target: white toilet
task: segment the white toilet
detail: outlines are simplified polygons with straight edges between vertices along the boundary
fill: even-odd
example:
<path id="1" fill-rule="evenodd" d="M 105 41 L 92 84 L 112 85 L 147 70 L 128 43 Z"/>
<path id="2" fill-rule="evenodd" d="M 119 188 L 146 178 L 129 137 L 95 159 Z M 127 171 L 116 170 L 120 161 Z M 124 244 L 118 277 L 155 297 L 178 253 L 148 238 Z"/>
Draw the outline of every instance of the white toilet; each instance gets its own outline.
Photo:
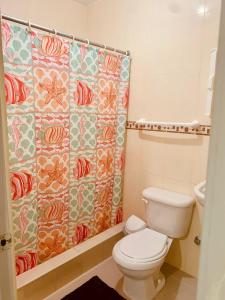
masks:
<path id="1" fill-rule="evenodd" d="M 193 198 L 189 196 L 157 188 L 151 187 L 143 190 L 143 199 L 146 204 L 146 217 L 147 225 L 144 221 L 133 215 L 126 221 L 125 231 L 128 235 L 121 239 L 113 248 L 113 257 L 124 276 L 123 285 L 123 291 L 128 298 L 132 300 L 152 300 L 164 286 L 165 280 L 160 270 L 163 263 L 174 238 L 180 238 L 186 235 L 190 224 L 194 202 Z"/>

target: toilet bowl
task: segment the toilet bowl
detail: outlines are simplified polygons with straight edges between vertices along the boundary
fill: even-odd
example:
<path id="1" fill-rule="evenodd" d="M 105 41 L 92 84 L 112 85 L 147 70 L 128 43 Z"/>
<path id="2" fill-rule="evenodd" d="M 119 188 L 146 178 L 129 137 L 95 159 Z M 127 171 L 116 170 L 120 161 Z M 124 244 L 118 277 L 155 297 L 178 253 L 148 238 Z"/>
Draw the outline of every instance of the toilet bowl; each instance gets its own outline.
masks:
<path id="1" fill-rule="evenodd" d="M 162 275 L 159 271 L 164 261 L 173 240 L 164 235 L 159 233 L 148 228 L 142 230 L 127 236 L 118 242 L 113 249 L 113 257 L 119 268 L 125 276 L 123 286 L 124 293 L 128 296 L 132 295 L 132 300 L 148 300 L 153 298 L 163 287 L 165 283 L 164 277 Z"/>
<path id="2" fill-rule="evenodd" d="M 171 245 L 174 237 L 186 235 L 190 222 L 191 214 L 194 201 L 191 197 L 185 195 L 154 188 L 149 188 L 143 191 L 146 208 L 147 224 L 142 220 L 135 216 L 131 216 L 127 221 L 125 227 L 125 231 L 127 235 L 115 244 L 112 255 L 114 260 L 123 274 L 123 292 L 130 300 L 150 300 L 154 298 L 163 287 L 165 283 L 165 279 L 160 270 L 164 262 Z M 152 212 L 158 212 L 158 219 L 152 216 Z M 179 198 L 180 202 L 177 202 Z M 163 218 L 168 218 L 167 220 Z"/>

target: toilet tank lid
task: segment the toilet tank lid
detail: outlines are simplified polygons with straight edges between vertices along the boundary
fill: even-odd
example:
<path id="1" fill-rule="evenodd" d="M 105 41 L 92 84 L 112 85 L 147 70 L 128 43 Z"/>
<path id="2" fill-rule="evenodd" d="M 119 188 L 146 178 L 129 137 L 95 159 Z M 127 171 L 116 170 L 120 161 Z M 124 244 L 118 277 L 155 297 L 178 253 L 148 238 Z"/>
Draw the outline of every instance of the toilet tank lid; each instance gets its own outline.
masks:
<path id="1" fill-rule="evenodd" d="M 153 187 L 149 187 L 149 188 L 144 189 L 142 193 L 144 199 L 159 202 L 170 206 L 179 207 L 188 207 L 193 205 L 194 204 L 194 200 L 191 196 L 162 189 Z"/>

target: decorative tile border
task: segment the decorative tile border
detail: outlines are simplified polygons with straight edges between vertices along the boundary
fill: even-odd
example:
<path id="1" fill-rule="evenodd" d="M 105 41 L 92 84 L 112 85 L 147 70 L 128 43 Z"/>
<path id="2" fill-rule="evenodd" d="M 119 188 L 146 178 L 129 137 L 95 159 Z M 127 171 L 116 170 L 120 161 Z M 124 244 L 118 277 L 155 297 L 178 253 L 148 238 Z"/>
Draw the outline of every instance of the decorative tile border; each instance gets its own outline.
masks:
<path id="1" fill-rule="evenodd" d="M 127 121 L 126 125 L 126 129 L 138 130 L 142 130 L 158 132 L 181 133 L 179 134 L 192 134 L 197 135 L 210 136 L 211 132 L 211 126 L 209 125 L 201 125 L 197 128 L 190 128 L 182 126 L 164 126 L 158 125 L 140 124 L 136 124 L 136 122 L 134 121 Z"/>

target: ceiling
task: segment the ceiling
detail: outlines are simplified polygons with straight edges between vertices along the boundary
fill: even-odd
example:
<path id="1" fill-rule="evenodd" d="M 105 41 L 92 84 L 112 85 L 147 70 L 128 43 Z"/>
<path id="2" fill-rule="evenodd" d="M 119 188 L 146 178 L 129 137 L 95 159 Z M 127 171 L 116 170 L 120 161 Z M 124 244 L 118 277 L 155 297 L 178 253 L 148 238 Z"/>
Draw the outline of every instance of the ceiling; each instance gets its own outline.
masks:
<path id="1" fill-rule="evenodd" d="M 97 0 L 73 0 L 76 2 L 81 3 L 85 5 L 92 3 L 93 3 Z"/>

